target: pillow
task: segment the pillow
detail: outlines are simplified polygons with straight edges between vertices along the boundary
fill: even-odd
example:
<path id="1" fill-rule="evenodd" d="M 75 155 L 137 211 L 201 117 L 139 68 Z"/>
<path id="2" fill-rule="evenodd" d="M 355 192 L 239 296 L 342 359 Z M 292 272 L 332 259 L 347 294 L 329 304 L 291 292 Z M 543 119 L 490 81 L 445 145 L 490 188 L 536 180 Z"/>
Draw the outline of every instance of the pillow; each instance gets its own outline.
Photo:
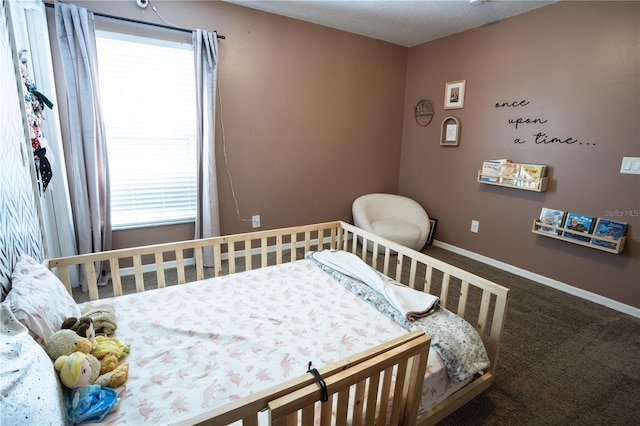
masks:
<path id="1" fill-rule="evenodd" d="M 52 272 L 32 258 L 27 255 L 22 255 L 16 264 L 12 274 L 12 287 L 4 303 L 8 303 L 13 315 L 26 327 L 37 342 L 44 346 L 48 338 L 55 332 L 59 330 L 63 321 L 69 317 L 81 317 L 80 309 L 62 283 Z"/>
<path id="2" fill-rule="evenodd" d="M 13 315 L 7 303 L 1 303 L 0 308 L 1 313 L 0 334 L 0 389 L 0 422 L 3 426 L 35 424 L 42 425 L 62 425 L 67 423 L 62 393 L 62 386 L 59 381 L 52 362 L 44 350 L 32 339 L 26 327 L 19 322 Z"/>

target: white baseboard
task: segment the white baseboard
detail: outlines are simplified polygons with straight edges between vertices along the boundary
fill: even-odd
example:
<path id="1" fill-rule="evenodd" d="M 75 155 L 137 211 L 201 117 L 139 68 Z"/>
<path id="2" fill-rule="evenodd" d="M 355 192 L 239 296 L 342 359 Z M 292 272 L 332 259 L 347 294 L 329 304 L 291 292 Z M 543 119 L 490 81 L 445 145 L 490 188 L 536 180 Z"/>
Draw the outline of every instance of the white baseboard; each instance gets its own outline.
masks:
<path id="1" fill-rule="evenodd" d="M 514 266 L 446 243 L 434 239 L 433 245 L 481 262 L 505 271 L 531 280 L 581 298 L 604 306 L 635 317 L 640 318 L 640 309 L 570 285 Z"/>

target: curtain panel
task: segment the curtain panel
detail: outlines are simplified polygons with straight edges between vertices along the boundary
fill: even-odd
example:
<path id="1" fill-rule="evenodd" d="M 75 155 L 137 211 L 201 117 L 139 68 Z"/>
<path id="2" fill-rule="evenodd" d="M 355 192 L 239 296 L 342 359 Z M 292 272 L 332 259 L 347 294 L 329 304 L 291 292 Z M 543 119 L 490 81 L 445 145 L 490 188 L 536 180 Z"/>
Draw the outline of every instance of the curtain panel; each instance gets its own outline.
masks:
<path id="1" fill-rule="evenodd" d="M 206 238 L 220 235 L 220 229 L 218 195 L 216 172 L 215 143 L 215 128 L 217 81 L 218 47 L 217 36 L 216 32 L 209 32 L 198 29 L 193 31 L 192 35 L 195 58 L 196 85 L 196 96 L 198 120 L 197 136 L 198 188 L 197 192 L 198 202 L 195 232 L 195 238 Z M 211 248 L 206 248 L 203 254 L 204 266 L 213 267 L 213 254 Z"/>
<path id="2" fill-rule="evenodd" d="M 105 134 L 100 107 L 100 102 L 94 17 L 92 12 L 74 5 L 55 2 L 56 28 L 62 62 L 67 99 L 68 129 L 68 139 L 62 141 L 67 162 L 67 170 L 79 254 L 111 250 L 110 198 L 107 154 Z M 107 278 L 102 267 L 96 265 L 100 283 L 105 284 Z M 87 291 L 86 277 L 81 277 L 82 290 Z"/>

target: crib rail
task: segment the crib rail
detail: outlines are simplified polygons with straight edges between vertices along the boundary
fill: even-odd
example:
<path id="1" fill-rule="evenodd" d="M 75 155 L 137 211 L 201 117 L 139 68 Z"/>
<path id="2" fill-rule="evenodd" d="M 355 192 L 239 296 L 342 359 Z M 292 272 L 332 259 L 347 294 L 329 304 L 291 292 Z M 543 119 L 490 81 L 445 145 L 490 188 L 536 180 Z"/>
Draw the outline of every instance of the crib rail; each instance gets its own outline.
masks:
<path id="1" fill-rule="evenodd" d="M 395 418 L 407 420 L 405 424 L 412 424 L 408 419 L 415 421 L 420 392 L 415 392 L 415 387 L 421 384 L 425 371 L 429 348 L 430 338 L 421 331 L 414 331 L 332 364 L 318 369 L 319 374 L 325 381 L 330 395 L 339 387 L 346 393 L 350 387 L 344 378 L 357 376 L 362 379 L 375 378 L 376 373 L 402 363 L 405 372 L 404 377 L 396 381 L 396 388 L 403 388 L 396 396 L 401 396 L 395 407 Z M 284 401 L 291 402 L 290 396 L 297 392 L 301 392 L 307 397 L 311 394 L 319 395 L 317 380 L 312 374 L 306 374 L 204 413 L 185 420 L 185 424 L 209 425 L 214 426 L 240 423 L 244 426 L 259 425 L 259 415 L 271 405 L 280 405 Z M 392 396 L 390 374 L 386 375 L 386 382 L 379 385 L 380 389 L 386 389 Z M 333 407 L 331 402 L 323 403 L 323 409 L 331 411 Z M 386 406 L 380 411 L 370 411 L 384 418 Z M 343 382 L 338 384 L 339 379 Z"/>
<path id="2" fill-rule="evenodd" d="M 154 288 L 161 288 L 167 285 L 166 270 L 175 268 L 177 280 L 176 284 L 183 284 L 187 282 L 201 280 L 206 277 L 226 275 L 241 271 L 254 269 L 296 260 L 302 257 L 306 251 L 337 247 L 336 239 L 339 234 L 340 221 L 262 231 L 178 242 L 144 246 L 75 256 L 48 259 L 47 267 L 56 273 L 72 296 L 71 268 L 81 267 L 85 275 L 90 301 L 112 296 L 121 296 L 123 292 L 122 282 L 125 276 L 134 275 L 136 292 L 140 292 Z M 111 275 L 113 294 L 100 294 L 97 283 L 99 263 L 107 263 Z M 187 266 L 194 266 L 195 274 L 187 275 Z M 152 275 L 152 279 L 145 278 L 145 270 Z M 126 264 L 132 264 L 132 267 L 122 268 Z M 155 287 L 149 287 L 151 281 Z"/>
<path id="3" fill-rule="evenodd" d="M 428 415 L 421 418 L 418 425 L 435 424 L 490 386 L 494 379 L 507 306 L 509 289 L 505 287 L 447 263 L 380 237 L 372 233 L 343 222 L 340 227 L 340 232 L 337 238 L 340 249 L 356 254 L 372 267 L 399 282 L 415 289 L 439 296 L 442 306 L 464 318 L 475 327 L 485 343 L 490 362 L 488 369 L 467 386 L 433 408 Z"/>
<path id="4" fill-rule="evenodd" d="M 379 424 L 413 426 L 416 422 L 422 387 L 429 352 L 430 338 L 421 331 L 407 336 L 406 341 L 399 346 L 388 350 L 373 358 L 335 374 L 324 376 L 326 397 L 326 401 L 322 402 L 322 397 L 315 383 L 276 399 L 268 403 L 271 426 L 330 424 L 335 416 L 335 424 L 364 425 Z M 354 401 L 352 409 L 348 409 L 351 397 Z"/>

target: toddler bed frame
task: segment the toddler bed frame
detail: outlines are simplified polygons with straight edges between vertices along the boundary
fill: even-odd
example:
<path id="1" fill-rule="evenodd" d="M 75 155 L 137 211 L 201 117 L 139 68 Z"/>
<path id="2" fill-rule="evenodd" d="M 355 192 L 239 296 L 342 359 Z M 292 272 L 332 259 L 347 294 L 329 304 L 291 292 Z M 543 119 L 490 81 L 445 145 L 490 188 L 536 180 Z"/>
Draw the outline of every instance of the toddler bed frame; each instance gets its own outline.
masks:
<path id="1" fill-rule="evenodd" d="M 488 368 L 474 377 L 472 381 L 437 405 L 424 415 L 416 419 L 420 391 L 414 389 L 424 375 L 428 344 L 416 354 L 416 339 L 430 340 L 424 334 L 415 332 L 319 370 L 331 394 L 338 392 L 339 418 L 343 406 L 339 398 L 352 384 L 388 368 L 390 356 L 407 372 L 400 392 L 393 392 L 402 396 L 393 410 L 394 424 L 417 425 L 435 424 L 488 388 L 494 381 L 509 289 L 474 274 L 390 241 L 342 221 L 324 223 L 125 249 L 48 260 L 45 265 L 56 273 L 73 296 L 69 271 L 78 265 L 83 266 L 86 273 L 90 300 L 123 295 L 123 277 L 133 272 L 136 292 L 142 292 L 151 288 L 147 278 L 152 274 L 157 287 L 187 283 L 187 276 L 194 275 L 192 281 L 239 272 L 302 259 L 309 250 L 339 249 L 353 253 L 375 269 L 409 287 L 439 296 L 441 305 L 465 319 L 475 327 L 485 344 L 490 363 Z M 191 424 L 227 424 L 241 420 L 243 425 L 258 425 L 258 412 L 269 410 L 275 422 L 276 416 L 287 415 L 287 420 L 278 420 L 279 424 L 292 424 L 297 409 L 316 400 L 319 393 L 315 377 L 309 374 L 238 400 L 186 421 Z M 94 268 L 95 262 L 109 262 L 114 294 L 100 294 Z M 213 268 L 204 268 L 204 253 L 208 249 L 213 256 Z M 176 268 L 177 283 L 167 282 L 165 271 Z M 308 417 L 310 409 L 302 410 L 304 420 Z M 315 388 L 315 395 L 301 395 Z M 192 264 L 196 274 L 186 273 Z"/>

